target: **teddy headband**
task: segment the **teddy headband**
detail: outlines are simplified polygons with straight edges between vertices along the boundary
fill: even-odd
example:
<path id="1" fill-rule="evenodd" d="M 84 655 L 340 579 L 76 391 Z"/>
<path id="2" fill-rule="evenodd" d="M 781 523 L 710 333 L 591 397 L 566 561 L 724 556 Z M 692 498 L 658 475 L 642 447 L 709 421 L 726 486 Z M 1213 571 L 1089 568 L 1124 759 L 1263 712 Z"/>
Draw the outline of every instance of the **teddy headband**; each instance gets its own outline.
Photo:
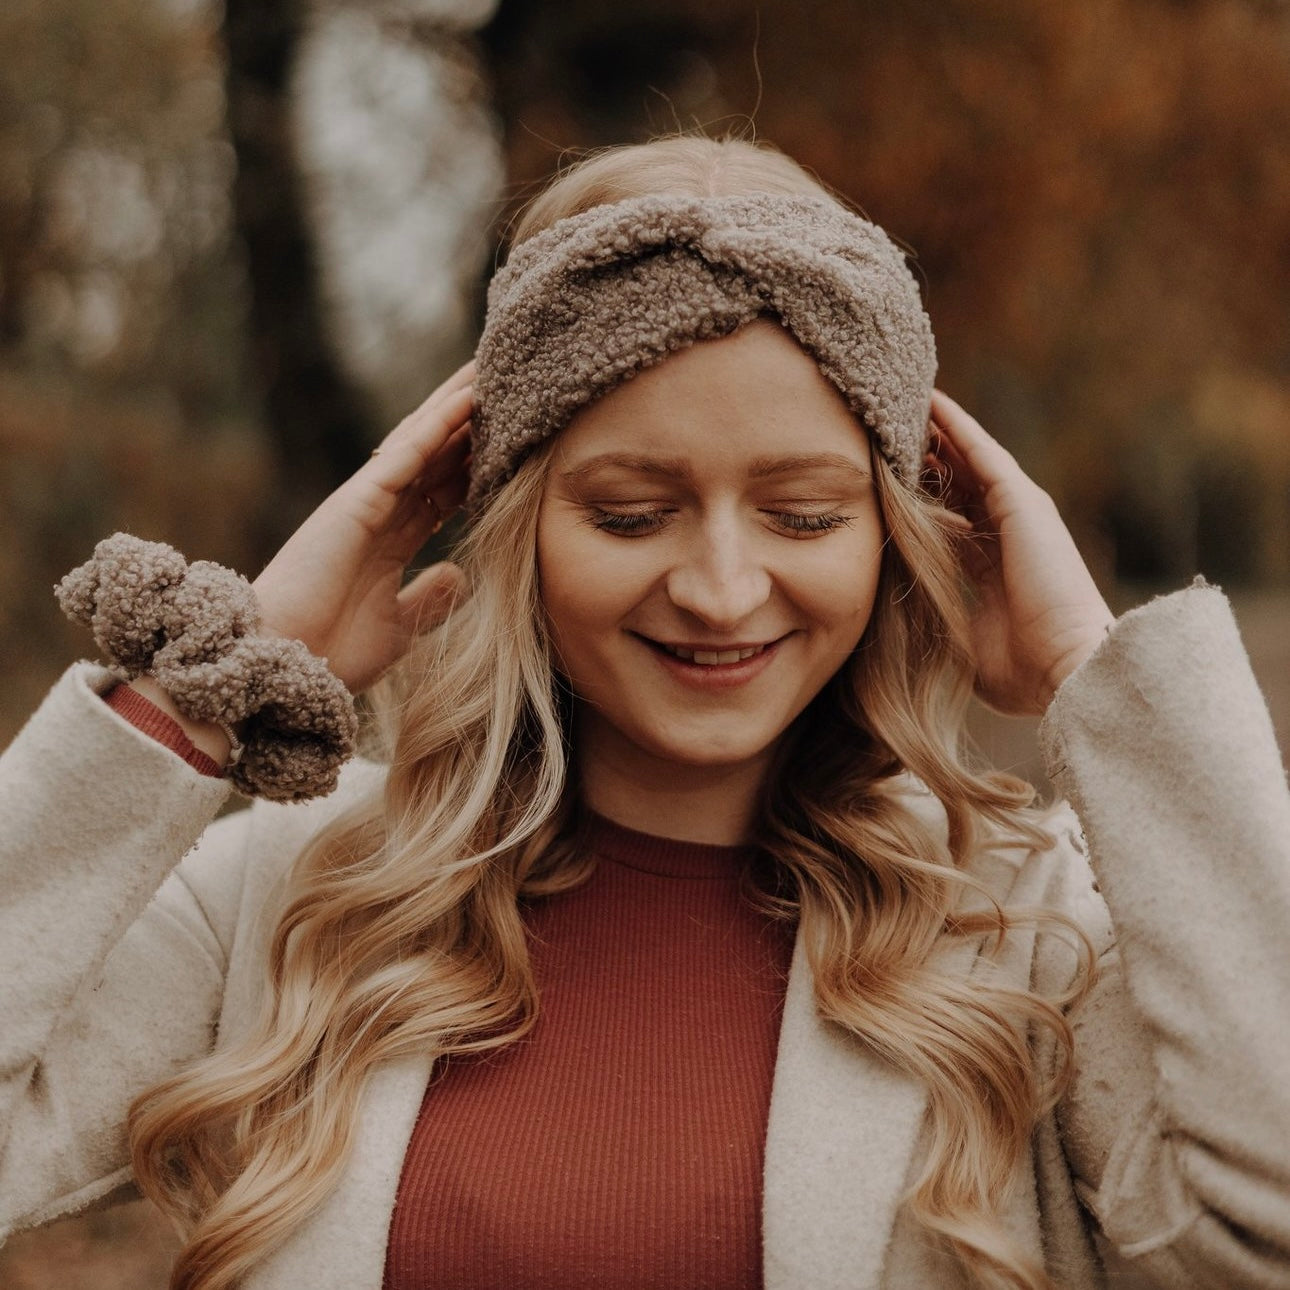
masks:
<path id="1" fill-rule="evenodd" d="M 774 315 L 789 329 L 872 434 L 878 448 L 905 482 L 916 483 L 927 443 L 927 424 L 936 360 L 930 323 L 903 255 L 881 229 L 824 196 L 756 194 L 720 197 L 644 196 L 595 207 L 557 222 L 518 245 L 490 283 L 486 321 L 478 348 L 469 509 L 475 512 L 512 476 L 528 451 L 565 426 L 578 410 L 647 367 L 700 340 L 727 335 L 759 316 Z"/>

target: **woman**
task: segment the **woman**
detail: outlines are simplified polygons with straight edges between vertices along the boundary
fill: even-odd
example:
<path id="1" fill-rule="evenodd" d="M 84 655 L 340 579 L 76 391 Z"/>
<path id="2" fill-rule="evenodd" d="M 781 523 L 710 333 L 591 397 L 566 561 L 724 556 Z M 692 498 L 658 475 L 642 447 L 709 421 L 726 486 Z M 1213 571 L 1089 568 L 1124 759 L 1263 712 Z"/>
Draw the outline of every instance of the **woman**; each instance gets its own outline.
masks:
<path id="1" fill-rule="evenodd" d="M 5 1227 L 29 1225 L 106 1198 L 134 1178 L 184 1229 L 176 1287 L 668 1286 L 1097 1286 L 1107 1256 L 1155 1286 L 1290 1287 L 1290 952 L 1290 805 L 1270 726 L 1221 595 L 1200 585 L 1113 621 L 1050 502 L 969 416 L 931 388 L 935 353 L 916 289 L 896 249 L 777 152 L 736 142 L 674 139 L 602 154 L 565 175 L 530 207 L 493 287 L 478 360 L 438 389 L 302 527 L 253 585 L 129 538 L 108 543 L 61 590 L 118 668 L 73 668 L 5 757 L 6 927 L 0 980 L 7 1143 L 0 1178 Z M 964 762 L 962 712 L 972 687 L 1004 711 L 1043 712 L 1047 763 L 1087 834 L 1107 916 L 1070 811 L 1033 812 L 1023 785 Z M 390 765 L 355 762 L 320 804 L 257 807 L 209 825 L 232 779 L 254 795 L 291 800 L 327 790 L 353 742 L 348 698 L 387 673 Z M 404 567 L 450 509 L 465 503 L 471 521 L 458 558 L 401 586 Z"/>

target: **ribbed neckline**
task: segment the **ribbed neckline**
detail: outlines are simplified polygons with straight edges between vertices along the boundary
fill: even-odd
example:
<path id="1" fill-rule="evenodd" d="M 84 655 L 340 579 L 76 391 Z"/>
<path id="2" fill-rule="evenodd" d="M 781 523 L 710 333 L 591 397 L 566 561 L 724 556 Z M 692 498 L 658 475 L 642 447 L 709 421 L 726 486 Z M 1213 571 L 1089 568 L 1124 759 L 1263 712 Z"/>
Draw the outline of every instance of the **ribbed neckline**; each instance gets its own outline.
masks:
<path id="1" fill-rule="evenodd" d="M 586 844 L 596 855 L 615 864 L 661 876 L 688 879 L 736 879 L 756 853 L 756 848 L 748 845 L 727 846 L 694 842 L 657 836 L 629 828 L 588 810 L 586 817 Z"/>

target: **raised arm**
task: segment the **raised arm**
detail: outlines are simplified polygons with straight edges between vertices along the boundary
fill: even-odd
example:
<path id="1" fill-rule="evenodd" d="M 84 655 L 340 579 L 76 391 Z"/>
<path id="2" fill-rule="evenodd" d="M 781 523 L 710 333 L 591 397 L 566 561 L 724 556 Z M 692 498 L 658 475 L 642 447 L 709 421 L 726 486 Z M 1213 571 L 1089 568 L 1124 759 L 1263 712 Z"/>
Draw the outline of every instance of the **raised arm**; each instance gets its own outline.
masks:
<path id="1" fill-rule="evenodd" d="M 952 401 L 938 393 L 932 409 L 937 433 L 931 462 L 964 526 L 964 567 L 977 589 L 978 689 L 1002 711 L 1047 711 L 1040 731 L 1050 775 L 1081 818 L 1094 870 L 1115 924 L 1115 943 L 1104 956 L 1096 991 L 1076 1017 L 1076 1079 L 1062 1109 L 1066 1151 L 1081 1194 L 1117 1255 L 1132 1264 L 1137 1283 L 1181 1290 L 1290 1290 L 1290 798 L 1273 731 L 1226 601 L 1217 590 L 1199 585 L 1112 620 L 1052 503 L 1004 450 Z"/>
<path id="2" fill-rule="evenodd" d="M 124 1114 L 133 1095 L 209 1047 L 222 992 L 224 953 L 214 915 L 172 871 L 205 830 L 229 791 L 225 781 L 204 776 L 114 714 L 98 696 L 115 678 L 102 669 L 84 663 L 68 672 L 0 760 L 0 1073 L 0 1240 L 7 1232 L 89 1204 L 127 1181 Z M 232 819 L 211 832 L 210 849 L 233 846 L 237 823 Z"/>
<path id="3" fill-rule="evenodd" d="M 0 761 L 0 1237 L 102 1198 L 129 1180 L 124 1120 L 133 1097 L 211 1047 L 220 1018 L 230 954 L 236 954 L 249 868 L 284 863 L 333 808 L 266 807 L 270 811 L 303 811 L 292 825 L 256 830 L 247 811 L 209 825 L 228 793 L 228 782 L 199 772 L 110 709 L 100 696 L 118 681 L 109 670 L 84 663 L 68 672 Z M 460 370 L 387 437 L 368 463 L 320 505 L 253 584 L 261 634 L 303 642 L 352 691 L 360 691 L 403 655 L 415 634 L 440 620 L 451 606 L 461 577 L 451 565 L 437 565 L 404 584 L 406 565 L 464 494 L 472 371 Z M 194 718 L 185 704 L 146 677 L 138 688 L 178 720 L 195 745 L 220 763 L 230 749 L 220 725 Z M 94 583 L 89 579 L 76 596 L 92 620 Z M 130 612 L 119 586 L 113 612 Z"/>
<path id="4" fill-rule="evenodd" d="M 1051 776 L 1082 819 L 1095 872 L 1116 926 L 1116 939 L 1093 995 L 1076 1017 L 1077 1078 L 1062 1110 L 1067 1153 L 1087 1204 L 1110 1241 L 1143 1282 L 1176 1290 L 1290 1290 L 1290 799 L 1269 718 L 1251 673 L 1226 601 L 1216 589 L 1199 587 L 1167 597 L 1126 615 L 1091 659 L 1062 685 L 1040 731 Z"/>

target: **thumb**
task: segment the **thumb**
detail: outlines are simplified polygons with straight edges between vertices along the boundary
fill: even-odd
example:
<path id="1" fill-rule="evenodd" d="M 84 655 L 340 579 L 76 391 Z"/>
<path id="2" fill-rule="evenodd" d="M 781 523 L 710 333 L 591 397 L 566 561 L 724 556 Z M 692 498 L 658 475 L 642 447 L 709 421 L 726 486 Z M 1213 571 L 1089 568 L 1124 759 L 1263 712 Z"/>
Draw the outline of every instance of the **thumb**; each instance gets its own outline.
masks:
<path id="1" fill-rule="evenodd" d="M 397 600 L 401 614 L 414 633 L 425 633 L 436 627 L 448 617 L 465 593 L 465 577 L 458 565 L 450 562 L 440 562 L 426 568 L 398 592 Z"/>

